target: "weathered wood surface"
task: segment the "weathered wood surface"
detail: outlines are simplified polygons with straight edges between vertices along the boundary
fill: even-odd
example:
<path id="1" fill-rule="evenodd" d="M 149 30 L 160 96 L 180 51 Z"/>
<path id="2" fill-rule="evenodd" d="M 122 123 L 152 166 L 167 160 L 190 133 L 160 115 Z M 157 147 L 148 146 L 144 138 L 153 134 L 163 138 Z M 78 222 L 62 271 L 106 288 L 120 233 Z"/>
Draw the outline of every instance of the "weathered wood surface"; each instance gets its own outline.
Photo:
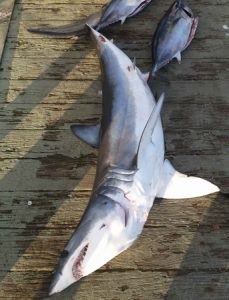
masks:
<path id="1" fill-rule="evenodd" d="M 48 24 L 61 25 L 78 20 L 99 9 L 107 1 L 69 0 L 17 0 L 11 22 L 0 71 L 0 269 L 0 299 L 46 299 L 51 273 L 65 244 L 69 238 L 80 218 L 89 198 L 95 173 L 97 152 L 73 137 L 68 126 L 77 121 L 97 121 L 101 116 L 100 71 L 93 44 L 88 37 L 77 42 L 62 39 L 58 40 L 28 33 L 25 28 Z M 127 299 L 131 300 L 170 299 L 205 299 L 222 300 L 229 299 L 229 199 L 224 195 L 212 195 L 208 197 L 186 200 L 163 200 L 155 203 L 142 235 L 133 246 L 83 281 L 78 285 L 74 285 L 52 299 Z M 160 73 L 169 79 L 170 85 L 158 80 L 151 84 L 156 93 L 166 90 L 166 101 L 162 115 L 165 131 L 167 155 L 178 169 L 186 173 L 202 176 L 218 184 L 224 192 L 229 192 L 229 165 L 228 152 L 229 148 L 228 97 L 229 33 L 226 27 L 229 17 L 229 1 L 189 0 L 190 5 L 200 18 L 200 26 L 195 39 L 183 56 L 182 65 L 173 62 Z M 149 69 L 151 61 L 151 37 L 157 23 L 170 4 L 169 0 L 163 1 L 155 0 L 145 11 L 122 26 L 116 25 L 104 31 L 131 57 L 136 57 L 138 66 L 145 71 Z"/>
<path id="2" fill-rule="evenodd" d="M 8 31 L 9 25 L 11 18 L 12 13 L 15 1 L 16 0 L 1 0 L 0 5 L 0 63 L 1 61 L 2 55 L 5 43 L 5 41 Z"/>

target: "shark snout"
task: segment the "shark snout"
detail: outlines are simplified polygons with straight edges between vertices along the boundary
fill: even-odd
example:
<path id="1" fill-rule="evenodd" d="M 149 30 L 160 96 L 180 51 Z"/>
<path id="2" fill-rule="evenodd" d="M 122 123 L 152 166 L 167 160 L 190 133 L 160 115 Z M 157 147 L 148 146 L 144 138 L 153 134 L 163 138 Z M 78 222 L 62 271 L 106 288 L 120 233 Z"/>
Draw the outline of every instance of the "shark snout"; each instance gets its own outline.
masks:
<path id="1" fill-rule="evenodd" d="M 108 41 L 109 43 L 109 41 L 106 37 L 96 30 L 92 28 L 92 27 L 87 24 L 86 26 L 87 26 L 91 33 L 91 35 L 93 39 L 94 40 L 96 45 L 100 52 L 102 51 L 102 50 L 105 46 Z"/>

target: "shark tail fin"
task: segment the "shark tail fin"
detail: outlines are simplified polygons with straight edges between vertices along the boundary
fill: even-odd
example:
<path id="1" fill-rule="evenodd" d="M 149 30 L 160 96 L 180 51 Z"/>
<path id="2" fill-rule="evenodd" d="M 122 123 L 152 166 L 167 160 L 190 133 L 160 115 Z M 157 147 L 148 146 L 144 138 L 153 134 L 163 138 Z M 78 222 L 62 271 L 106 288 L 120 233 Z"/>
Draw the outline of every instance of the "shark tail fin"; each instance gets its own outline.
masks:
<path id="1" fill-rule="evenodd" d="M 206 180 L 196 177 L 186 175 L 178 172 L 174 168 L 168 160 L 164 160 L 163 172 L 159 191 L 156 196 L 160 198 L 177 199 L 183 199 L 188 198 L 199 197 L 220 191 L 218 187 Z"/>

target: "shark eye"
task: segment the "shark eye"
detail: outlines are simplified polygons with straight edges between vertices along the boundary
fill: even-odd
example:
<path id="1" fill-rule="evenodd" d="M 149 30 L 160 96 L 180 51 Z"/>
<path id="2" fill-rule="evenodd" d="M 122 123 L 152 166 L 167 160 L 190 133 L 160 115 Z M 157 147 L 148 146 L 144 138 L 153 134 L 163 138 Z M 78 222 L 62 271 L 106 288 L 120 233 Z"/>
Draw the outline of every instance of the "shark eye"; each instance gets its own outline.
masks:
<path id="1" fill-rule="evenodd" d="M 107 225 L 103 224 L 102 225 L 100 228 L 100 230 L 106 226 Z"/>

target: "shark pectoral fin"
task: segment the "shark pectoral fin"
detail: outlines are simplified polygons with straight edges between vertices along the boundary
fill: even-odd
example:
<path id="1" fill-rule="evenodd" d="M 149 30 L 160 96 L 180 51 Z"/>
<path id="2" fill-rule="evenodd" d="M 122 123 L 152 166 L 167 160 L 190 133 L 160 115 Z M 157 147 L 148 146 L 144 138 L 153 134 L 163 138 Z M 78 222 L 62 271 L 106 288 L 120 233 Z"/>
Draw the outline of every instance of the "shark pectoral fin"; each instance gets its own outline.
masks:
<path id="1" fill-rule="evenodd" d="M 74 135 L 86 143 L 93 147 L 98 148 L 99 148 L 100 142 L 100 128 L 101 128 L 100 124 L 94 125 L 89 125 L 77 124 L 71 126 L 71 129 Z"/>
<path id="2" fill-rule="evenodd" d="M 177 52 L 174 56 L 174 59 L 175 57 L 180 65 L 181 62 L 181 52 Z"/>
<path id="3" fill-rule="evenodd" d="M 160 185 L 159 191 L 156 196 L 160 198 L 177 199 L 183 199 L 188 198 L 199 197 L 213 193 L 218 192 L 219 188 L 215 185 L 211 183 L 206 180 L 196 177 L 186 175 L 178 172 L 174 168 L 168 160 L 164 160 L 163 173 Z"/>
<path id="4" fill-rule="evenodd" d="M 137 156 L 137 169 L 141 163 L 142 160 L 144 160 L 145 150 L 146 146 L 150 143 L 152 142 L 152 135 L 155 127 L 160 116 L 161 109 L 164 101 L 164 94 L 162 94 L 154 107 L 150 116 L 143 131 L 140 141 Z"/>

